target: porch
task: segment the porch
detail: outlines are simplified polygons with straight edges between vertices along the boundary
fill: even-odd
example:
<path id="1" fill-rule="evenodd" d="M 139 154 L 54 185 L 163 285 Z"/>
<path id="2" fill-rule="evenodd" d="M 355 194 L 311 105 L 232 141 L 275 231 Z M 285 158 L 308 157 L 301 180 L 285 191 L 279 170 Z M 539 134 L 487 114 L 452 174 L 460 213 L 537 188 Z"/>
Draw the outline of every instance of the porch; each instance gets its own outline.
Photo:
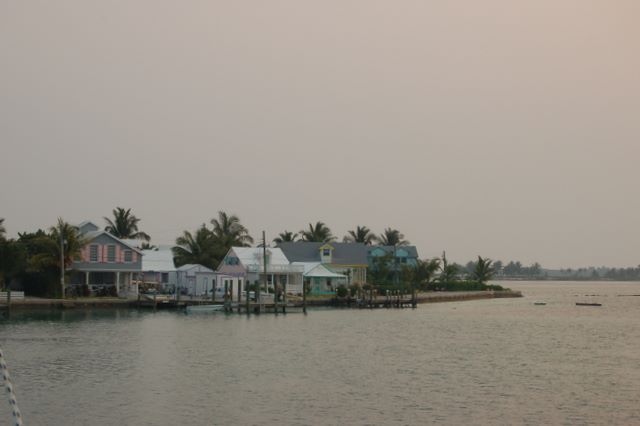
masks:
<path id="1" fill-rule="evenodd" d="M 138 285 L 134 280 L 134 276 L 139 271 L 73 271 L 70 278 L 70 283 L 67 285 L 66 294 L 70 296 L 103 296 L 126 297 L 130 296 L 135 297 L 138 293 Z"/>

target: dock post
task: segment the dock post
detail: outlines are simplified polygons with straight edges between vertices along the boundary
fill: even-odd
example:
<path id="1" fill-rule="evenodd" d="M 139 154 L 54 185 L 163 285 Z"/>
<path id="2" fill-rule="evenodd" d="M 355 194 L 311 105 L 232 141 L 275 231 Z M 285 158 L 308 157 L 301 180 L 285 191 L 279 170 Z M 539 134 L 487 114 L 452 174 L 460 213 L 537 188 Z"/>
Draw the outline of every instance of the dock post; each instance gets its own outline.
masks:
<path id="1" fill-rule="evenodd" d="M 277 317 L 278 313 L 278 295 L 279 297 L 278 290 L 279 288 L 277 280 L 276 275 L 273 275 L 274 293 L 274 312 Z"/>
<path id="2" fill-rule="evenodd" d="M 284 286 L 283 296 L 283 300 L 282 313 L 285 314 L 286 314 L 287 297 L 285 296 L 287 295 L 286 288 L 286 282 Z M 288 278 L 287 279 L 288 281 Z"/>
<path id="3" fill-rule="evenodd" d="M 246 277 L 244 281 L 245 287 L 245 303 L 246 305 L 245 310 L 246 308 L 246 314 L 249 315 L 250 313 L 250 306 L 249 291 L 249 287 L 247 286 L 247 282 Z"/>
<path id="4" fill-rule="evenodd" d="M 412 289 L 412 308 L 414 308 L 414 310 L 417 306 L 417 294 L 415 286 L 413 286 Z"/>
<path id="5" fill-rule="evenodd" d="M 307 313 L 306 304 L 307 306 L 306 301 L 307 284 L 303 277 L 303 313 L 305 314 Z"/>
<path id="6" fill-rule="evenodd" d="M 229 303 L 228 286 L 228 282 L 229 281 L 225 280 L 224 289 L 224 308 L 225 312 L 228 312 L 229 308 Z"/>
<path id="7" fill-rule="evenodd" d="M 237 308 L 237 312 L 240 313 L 241 313 L 241 288 L 240 279 L 238 280 L 237 297 L 237 304 L 238 304 Z"/>

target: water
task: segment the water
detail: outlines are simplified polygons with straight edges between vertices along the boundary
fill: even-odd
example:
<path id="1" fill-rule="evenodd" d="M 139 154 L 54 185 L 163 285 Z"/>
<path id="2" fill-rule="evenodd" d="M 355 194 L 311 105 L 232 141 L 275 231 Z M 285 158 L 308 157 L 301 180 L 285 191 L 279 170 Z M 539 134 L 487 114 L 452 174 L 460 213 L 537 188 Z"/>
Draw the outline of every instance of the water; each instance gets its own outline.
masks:
<path id="1" fill-rule="evenodd" d="M 305 316 L 301 314 L 256 317 L 213 315 L 188 316 L 174 312 L 94 311 L 21 314 L 0 322 L 0 341 L 11 370 L 18 399 L 27 425 L 210 425 L 289 424 L 294 425 L 403 424 L 640 424 L 640 408 L 636 402 L 640 391 L 640 297 L 619 297 L 640 293 L 639 283 L 539 283 L 507 283 L 511 288 L 522 290 L 526 297 L 423 305 L 415 310 L 316 310 Z M 10 423 L 9 406 L 0 394 L 0 425 Z M 574 302 L 601 302 L 603 307 L 577 307 Z M 546 306 L 533 306 L 537 300 L 548 302 Z"/>

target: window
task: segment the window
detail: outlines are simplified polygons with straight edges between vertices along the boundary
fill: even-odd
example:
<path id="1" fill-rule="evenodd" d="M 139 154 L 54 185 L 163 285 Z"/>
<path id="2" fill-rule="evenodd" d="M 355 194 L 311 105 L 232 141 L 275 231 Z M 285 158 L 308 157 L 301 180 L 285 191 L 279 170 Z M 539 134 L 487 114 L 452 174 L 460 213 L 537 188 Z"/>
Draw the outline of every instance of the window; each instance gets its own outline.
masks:
<path id="1" fill-rule="evenodd" d="M 108 245 L 107 248 L 107 261 L 110 262 L 115 262 L 116 256 L 116 246 L 114 245 Z"/>
<path id="2" fill-rule="evenodd" d="M 331 250 L 327 248 L 326 248 L 322 250 L 324 251 L 323 252 L 322 255 L 326 257 L 331 256 Z"/>
<path id="3" fill-rule="evenodd" d="M 133 255 L 131 250 L 126 250 L 124 253 L 124 261 L 128 263 L 131 263 L 133 260 Z"/>
<path id="4" fill-rule="evenodd" d="M 91 245 L 90 248 L 89 258 L 90 262 L 97 262 L 98 260 L 98 246 L 96 245 Z"/>
<path id="5" fill-rule="evenodd" d="M 166 284 L 167 283 L 168 283 L 169 278 L 169 274 L 167 273 L 162 273 L 161 276 L 161 282 Z"/>
<path id="6" fill-rule="evenodd" d="M 407 262 L 407 258 L 404 257 L 400 259 L 400 262 L 404 264 L 408 263 Z"/>

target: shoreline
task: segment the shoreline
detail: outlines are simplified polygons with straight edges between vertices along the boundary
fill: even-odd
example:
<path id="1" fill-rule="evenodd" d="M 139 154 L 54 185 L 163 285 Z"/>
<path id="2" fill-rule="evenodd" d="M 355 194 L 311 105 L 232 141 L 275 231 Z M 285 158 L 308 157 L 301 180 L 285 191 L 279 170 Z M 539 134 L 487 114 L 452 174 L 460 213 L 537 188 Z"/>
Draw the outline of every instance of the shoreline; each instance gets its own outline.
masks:
<path id="1" fill-rule="evenodd" d="M 51 299 L 26 297 L 28 298 L 12 301 L 10 306 L 4 301 L 0 305 L 0 311 L 14 310 L 32 310 L 47 309 L 54 310 L 77 309 L 148 309 L 148 306 L 140 306 L 138 300 L 134 299 L 105 298 L 95 299 L 90 298 L 84 299 Z M 508 290 L 502 291 L 476 291 L 454 292 L 440 292 L 418 293 L 416 297 L 416 303 L 421 304 L 504 298 L 512 298 L 523 297 L 521 292 Z M 307 307 L 346 307 L 355 303 L 355 299 L 338 299 L 333 298 L 320 300 L 307 300 Z M 376 296 L 375 301 L 382 302 L 386 296 Z M 401 300 L 406 301 L 410 300 L 410 295 L 404 295 Z M 293 306 L 302 308 L 302 303 L 296 301 Z M 208 301 L 200 301 L 192 304 L 206 304 Z"/>

